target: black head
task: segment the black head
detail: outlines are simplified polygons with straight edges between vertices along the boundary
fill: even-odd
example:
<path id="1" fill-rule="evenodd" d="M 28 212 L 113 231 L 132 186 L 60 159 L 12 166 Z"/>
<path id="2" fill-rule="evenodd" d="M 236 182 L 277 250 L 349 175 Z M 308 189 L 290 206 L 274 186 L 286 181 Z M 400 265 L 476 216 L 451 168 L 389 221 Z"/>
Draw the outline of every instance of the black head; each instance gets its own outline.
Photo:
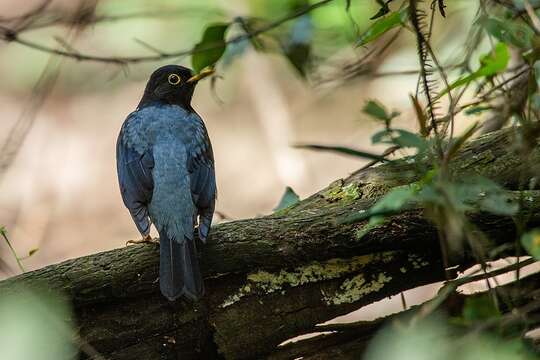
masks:
<path id="1" fill-rule="evenodd" d="M 193 72 L 189 69 L 185 67 L 176 65 L 166 65 L 155 70 L 152 74 L 147 84 L 142 98 L 138 106 L 139 109 L 152 104 L 165 104 L 178 105 L 192 112 L 191 101 L 192 97 L 198 78 L 193 76 Z"/>

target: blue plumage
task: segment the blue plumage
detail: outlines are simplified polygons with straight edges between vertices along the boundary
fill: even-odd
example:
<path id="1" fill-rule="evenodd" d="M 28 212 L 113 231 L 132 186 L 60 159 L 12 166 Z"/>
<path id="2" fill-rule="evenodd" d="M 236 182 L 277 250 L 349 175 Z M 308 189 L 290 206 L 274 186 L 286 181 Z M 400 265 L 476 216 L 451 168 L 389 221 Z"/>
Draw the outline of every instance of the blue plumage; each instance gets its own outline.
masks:
<path id="1" fill-rule="evenodd" d="M 168 66 L 159 69 L 152 75 L 138 109 L 129 115 L 122 126 L 117 143 L 117 168 L 122 198 L 142 236 L 148 235 L 152 222 L 160 234 L 160 290 L 169 300 L 175 300 L 182 295 L 195 300 L 203 295 L 203 284 L 198 262 L 193 229 L 198 222 L 200 239 L 206 241 L 212 220 L 216 195 L 216 184 L 212 149 L 204 123 L 191 107 L 190 102 L 195 84 L 190 83 L 191 72 L 186 67 Z M 181 79 L 181 84 L 167 83 L 173 73 Z"/>

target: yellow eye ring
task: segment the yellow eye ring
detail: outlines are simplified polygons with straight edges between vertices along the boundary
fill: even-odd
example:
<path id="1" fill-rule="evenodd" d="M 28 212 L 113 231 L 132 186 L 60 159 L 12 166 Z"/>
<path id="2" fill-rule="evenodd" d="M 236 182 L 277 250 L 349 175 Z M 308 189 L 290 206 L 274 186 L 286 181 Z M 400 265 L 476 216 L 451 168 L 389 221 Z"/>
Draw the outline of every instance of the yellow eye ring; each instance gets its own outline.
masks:
<path id="1" fill-rule="evenodd" d="M 169 84 L 173 85 L 177 85 L 180 84 L 181 80 L 180 76 L 176 74 L 173 73 L 168 76 L 168 80 Z"/>

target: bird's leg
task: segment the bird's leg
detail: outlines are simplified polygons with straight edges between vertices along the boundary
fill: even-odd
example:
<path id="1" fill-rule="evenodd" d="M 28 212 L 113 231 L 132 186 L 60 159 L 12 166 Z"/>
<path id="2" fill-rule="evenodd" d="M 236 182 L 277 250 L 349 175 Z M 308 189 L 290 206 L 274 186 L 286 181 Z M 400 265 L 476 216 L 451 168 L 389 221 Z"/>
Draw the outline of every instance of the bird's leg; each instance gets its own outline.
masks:
<path id="1" fill-rule="evenodd" d="M 141 239 L 137 240 L 129 240 L 126 242 L 126 246 L 130 244 L 135 244 L 152 243 L 156 243 L 158 242 L 157 239 L 154 239 L 148 234 Z"/>

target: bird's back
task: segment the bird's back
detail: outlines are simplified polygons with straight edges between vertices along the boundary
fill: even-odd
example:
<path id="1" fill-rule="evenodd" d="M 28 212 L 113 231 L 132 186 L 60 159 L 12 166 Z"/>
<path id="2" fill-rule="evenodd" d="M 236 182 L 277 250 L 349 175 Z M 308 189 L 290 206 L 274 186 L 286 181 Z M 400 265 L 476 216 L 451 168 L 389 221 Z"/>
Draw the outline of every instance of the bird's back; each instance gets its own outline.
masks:
<path id="1" fill-rule="evenodd" d="M 151 174 L 153 182 L 153 188 L 150 201 L 146 205 L 149 216 L 160 234 L 161 252 L 161 269 L 167 273 L 160 275 L 160 285 L 164 294 L 171 299 L 176 298 L 178 293 L 184 294 L 197 299 L 202 293 L 202 282 L 199 271 L 194 240 L 194 228 L 197 215 L 202 214 L 198 206 L 198 199 L 211 198 L 211 210 L 213 214 L 213 203 L 215 199 L 215 180 L 213 172 L 213 158 L 201 161 L 211 149 L 203 122 L 197 114 L 175 105 L 160 105 L 146 107 L 131 114 L 125 122 L 119 140 L 140 155 L 151 154 L 152 160 Z M 196 194 L 193 190 L 198 188 L 200 166 L 208 166 L 211 171 L 211 186 L 207 187 L 213 194 Z M 178 278 L 194 279 L 192 284 L 182 284 Z M 182 269 L 178 268 L 179 254 L 181 258 Z M 178 284 L 189 287 L 182 289 L 177 289 Z M 185 273 L 190 271 L 195 271 L 190 275 Z M 170 275 L 170 279 L 161 278 Z"/>

